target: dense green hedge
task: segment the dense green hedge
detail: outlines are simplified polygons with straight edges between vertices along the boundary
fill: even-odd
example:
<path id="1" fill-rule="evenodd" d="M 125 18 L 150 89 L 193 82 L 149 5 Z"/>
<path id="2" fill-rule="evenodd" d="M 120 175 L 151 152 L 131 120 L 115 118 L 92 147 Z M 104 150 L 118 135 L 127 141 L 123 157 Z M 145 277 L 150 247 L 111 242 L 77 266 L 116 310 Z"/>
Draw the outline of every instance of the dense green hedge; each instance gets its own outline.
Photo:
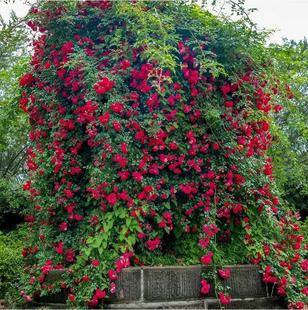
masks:
<path id="1" fill-rule="evenodd" d="M 10 299 L 18 293 L 18 281 L 23 271 L 23 263 L 21 254 L 23 241 L 24 230 L 22 227 L 17 230 L 6 234 L 0 231 L 0 299 L 6 298 Z"/>

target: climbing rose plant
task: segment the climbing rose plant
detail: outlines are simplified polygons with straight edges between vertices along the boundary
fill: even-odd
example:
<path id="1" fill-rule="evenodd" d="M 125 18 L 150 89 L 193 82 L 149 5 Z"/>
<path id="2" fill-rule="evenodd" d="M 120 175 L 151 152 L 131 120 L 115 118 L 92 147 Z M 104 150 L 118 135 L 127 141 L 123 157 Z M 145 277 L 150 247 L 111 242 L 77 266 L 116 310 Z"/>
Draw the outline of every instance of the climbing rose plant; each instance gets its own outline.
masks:
<path id="1" fill-rule="evenodd" d="M 218 244 L 228 244 L 231 240 L 242 243 L 248 254 L 246 258 L 263 269 L 263 280 L 288 300 L 289 308 L 304 308 L 308 288 L 304 286 L 308 268 L 308 261 L 302 256 L 304 248 L 295 214 L 280 203 L 273 178 L 271 159 L 266 156 L 272 140 L 270 130 L 271 114 L 281 110 L 280 98 L 292 97 L 291 91 L 270 75 L 271 63 L 258 36 L 243 25 L 219 20 L 195 5 L 173 2 L 41 1 L 31 10 L 28 24 L 36 34 L 30 72 L 20 78 L 22 93 L 19 106 L 28 114 L 31 127 L 27 165 L 30 177 L 23 187 L 34 201 L 26 217 L 29 227 L 29 241 L 23 252 L 28 267 L 20 294 L 26 301 L 61 290 L 67 290 L 68 302 L 80 306 L 97 307 L 109 296 L 115 293 L 118 274 L 125 267 L 143 264 L 138 257 L 140 253 L 168 249 L 168 240 L 186 235 L 199 238 L 195 246 L 202 250 L 201 264 L 216 266 L 210 277 L 202 279 L 200 286 L 202 295 L 208 294 L 214 281 L 217 295 L 222 306 L 230 303 L 231 297 L 222 284 L 230 275 L 230 270 L 216 265 L 215 252 Z M 63 277 L 54 283 L 44 281 L 51 270 L 66 269 Z"/>

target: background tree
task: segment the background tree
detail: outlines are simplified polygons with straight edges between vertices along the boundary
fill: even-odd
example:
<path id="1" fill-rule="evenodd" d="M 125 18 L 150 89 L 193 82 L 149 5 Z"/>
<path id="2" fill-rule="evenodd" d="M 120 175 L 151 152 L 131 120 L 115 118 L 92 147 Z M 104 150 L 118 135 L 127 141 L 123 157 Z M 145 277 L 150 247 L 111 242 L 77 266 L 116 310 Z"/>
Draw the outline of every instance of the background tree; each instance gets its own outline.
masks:
<path id="1" fill-rule="evenodd" d="M 15 295 L 18 291 L 18 282 L 23 271 L 21 251 L 23 242 L 24 230 L 22 226 L 18 226 L 18 229 L 11 230 L 19 223 L 23 220 L 22 212 L 26 205 L 26 197 L 22 189 L 22 180 L 26 177 L 26 172 L 24 168 L 26 143 L 26 139 L 28 131 L 28 121 L 24 113 L 19 107 L 19 102 L 20 90 L 18 86 L 19 77 L 26 71 L 29 60 L 29 49 L 27 45 L 27 37 L 28 33 L 23 19 L 19 19 L 14 13 L 11 13 L 10 21 L 6 22 L 0 17 L 0 299 L 6 298 L 10 307 L 14 308 Z"/>
<path id="2" fill-rule="evenodd" d="M 24 203 L 25 196 L 21 189 L 21 182 L 25 176 L 24 162 L 25 160 L 26 140 L 28 131 L 28 121 L 25 114 L 19 107 L 20 90 L 18 86 L 19 77 L 26 71 L 29 60 L 29 49 L 27 37 L 28 33 L 24 20 L 19 18 L 12 11 L 10 20 L 6 22 L 0 17 L 0 91 L 0 225 L 10 227 L 21 220 L 19 213 Z"/>
<path id="3" fill-rule="evenodd" d="M 285 199 L 292 205 L 300 210 L 303 218 L 307 217 L 308 206 L 308 125 L 308 44 L 306 39 L 299 42 L 287 40 L 281 45 L 272 45 L 268 50 L 273 56 L 276 69 L 279 73 L 280 79 L 279 83 L 281 87 L 289 88 L 288 84 L 293 92 L 288 95 L 291 100 L 284 100 L 282 104 L 284 108 L 281 112 L 275 115 L 275 124 L 273 128 L 276 138 L 270 151 L 274 162 L 274 170 L 278 185 Z"/>

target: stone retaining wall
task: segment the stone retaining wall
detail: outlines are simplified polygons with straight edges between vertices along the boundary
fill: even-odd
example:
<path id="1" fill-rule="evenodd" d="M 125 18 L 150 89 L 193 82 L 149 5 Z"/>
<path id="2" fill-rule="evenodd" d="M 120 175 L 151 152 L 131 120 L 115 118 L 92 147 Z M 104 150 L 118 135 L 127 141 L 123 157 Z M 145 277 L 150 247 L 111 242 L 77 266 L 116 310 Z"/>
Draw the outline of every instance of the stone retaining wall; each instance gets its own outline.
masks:
<path id="1" fill-rule="evenodd" d="M 202 268 L 206 269 L 198 265 L 196 266 L 153 267 L 133 268 L 129 268 L 122 271 L 117 282 L 117 291 L 114 297 L 111 298 L 112 302 L 134 302 L 138 301 L 145 302 L 196 299 L 201 298 L 200 291 L 200 284 Z M 224 283 L 231 288 L 231 295 L 233 298 L 266 297 L 266 289 L 263 283 L 257 266 L 249 265 L 241 265 L 237 266 L 228 266 L 231 270 L 231 277 Z M 213 289 L 207 297 L 214 297 L 214 291 Z"/>
<path id="2" fill-rule="evenodd" d="M 117 290 L 115 295 L 110 298 L 109 302 L 114 303 L 153 302 L 162 301 L 171 301 L 190 300 L 202 298 L 200 294 L 200 283 L 202 270 L 206 270 L 206 268 L 199 265 L 193 266 L 177 266 L 155 267 L 133 267 L 122 270 L 117 281 Z M 250 298 L 267 297 L 266 288 L 262 281 L 258 266 L 250 265 L 238 265 L 234 266 L 225 266 L 231 269 L 231 277 L 224 283 L 231 288 L 230 295 L 234 298 Z M 64 271 L 59 270 L 50 272 L 46 280 L 51 283 L 61 276 Z M 42 299 L 42 301 L 64 302 L 65 296 L 62 294 L 56 296 L 52 296 Z M 213 289 L 207 297 L 214 297 Z"/>

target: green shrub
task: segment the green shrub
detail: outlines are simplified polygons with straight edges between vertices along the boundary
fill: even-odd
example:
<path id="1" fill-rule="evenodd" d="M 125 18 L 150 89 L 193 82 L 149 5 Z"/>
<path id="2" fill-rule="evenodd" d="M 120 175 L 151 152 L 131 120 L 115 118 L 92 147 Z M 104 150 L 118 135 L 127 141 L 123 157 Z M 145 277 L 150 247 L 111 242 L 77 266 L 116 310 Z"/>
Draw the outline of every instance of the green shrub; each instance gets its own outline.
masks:
<path id="1" fill-rule="evenodd" d="M 26 199 L 26 196 L 19 182 L 14 179 L 8 179 L 0 178 L 0 228 L 10 228 L 15 225 L 20 223 L 23 218 L 21 212 L 24 208 L 25 203 Z"/>
<path id="2" fill-rule="evenodd" d="M 0 298 L 6 298 L 9 296 L 15 296 L 18 292 L 18 281 L 23 271 L 23 264 L 21 252 L 23 243 L 23 238 L 25 230 L 22 227 L 17 230 L 6 234 L 0 231 Z"/>

